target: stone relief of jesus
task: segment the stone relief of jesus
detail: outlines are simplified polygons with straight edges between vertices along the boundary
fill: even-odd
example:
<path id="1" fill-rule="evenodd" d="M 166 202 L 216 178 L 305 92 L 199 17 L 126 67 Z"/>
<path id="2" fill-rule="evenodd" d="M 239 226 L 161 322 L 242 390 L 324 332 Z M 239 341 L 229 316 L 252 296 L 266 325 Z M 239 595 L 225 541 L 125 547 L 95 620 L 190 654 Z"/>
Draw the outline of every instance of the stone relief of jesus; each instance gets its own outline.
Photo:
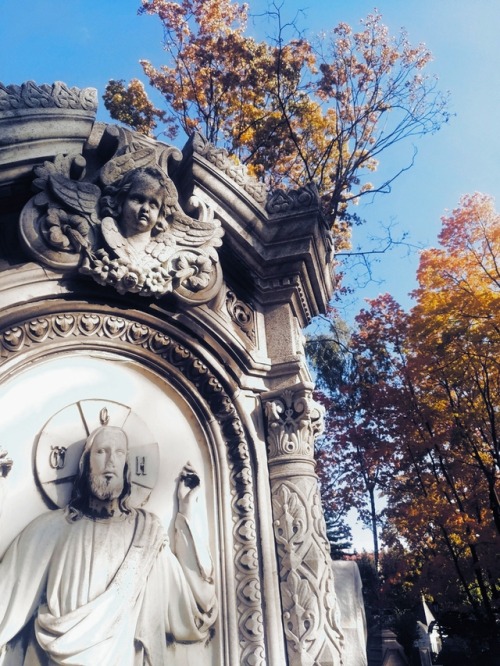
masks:
<path id="1" fill-rule="evenodd" d="M 163 666 L 170 663 L 169 646 L 172 642 L 205 642 L 210 639 L 217 613 L 212 561 L 207 547 L 193 528 L 200 492 L 200 477 L 188 462 L 182 470 L 177 483 L 178 510 L 175 520 L 175 538 L 171 549 L 158 517 L 145 510 L 130 506 L 131 487 L 127 435 L 123 429 L 105 424 L 91 432 L 85 443 L 70 501 L 66 508 L 48 512 L 37 517 L 14 540 L 0 563 L 0 665 L 5 666 L 51 666 L 67 664 L 86 666 Z M 12 461 L 0 452 L 0 498 Z"/>

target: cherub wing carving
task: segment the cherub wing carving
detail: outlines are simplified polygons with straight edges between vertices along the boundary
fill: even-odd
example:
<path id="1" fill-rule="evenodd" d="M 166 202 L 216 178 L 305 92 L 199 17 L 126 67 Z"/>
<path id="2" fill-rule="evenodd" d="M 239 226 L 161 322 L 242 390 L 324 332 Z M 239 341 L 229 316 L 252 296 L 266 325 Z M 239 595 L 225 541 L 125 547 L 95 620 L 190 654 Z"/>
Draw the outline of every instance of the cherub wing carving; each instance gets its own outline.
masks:
<path id="1" fill-rule="evenodd" d="M 177 197 L 175 192 L 175 203 L 170 208 L 170 213 L 167 217 L 167 228 L 155 237 L 156 244 L 162 244 L 169 247 L 175 245 L 181 248 L 195 248 L 202 249 L 206 255 L 215 261 L 219 260 L 215 249 L 222 244 L 223 231 L 219 221 L 214 218 L 213 211 L 209 208 L 197 197 L 192 197 L 188 203 L 190 209 L 198 209 L 199 218 L 187 216 L 177 202 Z"/>
<path id="2" fill-rule="evenodd" d="M 93 216 L 96 211 L 98 201 L 101 194 L 100 188 L 92 183 L 72 180 L 61 174 L 54 173 L 49 175 L 49 182 L 51 191 L 59 200 L 63 204 L 70 208 L 74 212 Z"/>
<path id="3" fill-rule="evenodd" d="M 106 186 L 116 182 L 126 173 L 137 168 L 149 165 L 154 158 L 154 150 L 150 148 L 142 148 L 133 152 L 125 153 L 113 158 L 101 168 L 100 175 L 101 182 Z"/>
<path id="4" fill-rule="evenodd" d="M 181 154 L 177 149 L 156 144 L 132 143 L 125 141 L 103 165 L 93 152 L 89 161 L 82 155 L 59 155 L 35 168 L 34 187 L 38 192 L 24 208 L 21 217 L 21 236 L 26 246 L 38 260 L 56 269 L 75 270 L 94 279 L 99 284 L 112 287 L 122 294 L 131 293 L 158 298 L 171 292 L 188 302 L 208 302 L 218 291 L 222 282 L 222 274 L 217 249 L 222 243 L 223 230 L 211 207 L 195 196 L 181 204 L 176 186 L 168 173 L 169 158 L 179 161 Z M 148 207 L 155 197 L 160 203 L 148 229 L 138 231 L 133 221 L 144 201 Z M 107 155 L 108 141 L 103 143 L 102 152 Z"/>
<path id="5" fill-rule="evenodd" d="M 110 217 L 104 217 L 101 223 L 101 230 L 104 238 L 109 247 L 119 255 L 128 242 L 126 240 L 118 229 L 115 220 Z"/>

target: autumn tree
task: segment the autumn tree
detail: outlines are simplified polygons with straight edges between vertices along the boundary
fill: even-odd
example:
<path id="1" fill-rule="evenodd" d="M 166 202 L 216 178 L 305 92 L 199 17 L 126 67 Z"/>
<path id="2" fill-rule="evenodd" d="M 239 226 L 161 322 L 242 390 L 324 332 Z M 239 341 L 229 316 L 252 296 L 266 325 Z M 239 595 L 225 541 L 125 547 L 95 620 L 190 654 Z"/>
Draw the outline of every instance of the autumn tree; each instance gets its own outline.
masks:
<path id="1" fill-rule="evenodd" d="M 478 194 L 464 197 L 455 211 L 444 218 L 439 247 L 422 252 L 414 307 L 407 313 L 387 294 L 376 299 L 357 317 L 357 326 L 347 345 L 357 371 L 347 374 L 351 381 L 340 384 L 347 397 L 347 403 L 333 404 L 330 434 L 334 442 L 352 442 L 343 446 L 346 464 L 362 476 L 358 448 L 374 470 L 387 501 L 384 541 L 399 557 L 401 567 L 391 574 L 391 584 L 416 586 L 440 599 L 446 605 L 470 610 L 476 618 L 476 628 L 485 627 L 484 636 L 494 642 L 497 631 L 496 616 L 500 607 L 499 511 L 500 321 L 500 218 L 490 197 Z M 348 404 L 352 422 L 342 418 L 343 404 Z"/>
<path id="2" fill-rule="evenodd" d="M 441 248 L 428 250 L 422 254 L 418 275 L 419 287 L 415 293 L 417 303 L 410 314 L 409 331 L 410 367 L 416 406 L 413 418 L 418 429 L 420 457 L 419 467 L 428 495 L 422 488 L 421 497 L 432 504 L 438 528 L 458 571 L 463 591 L 473 607 L 480 604 L 493 632 L 495 627 L 495 608 L 500 602 L 500 564 L 498 556 L 500 531 L 499 511 L 500 319 L 500 218 L 490 197 L 476 194 L 462 198 L 459 207 L 444 219 L 440 236 Z"/>
<path id="3" fill-rule="evenodd" d="M 318 461 L 317 469 L 320 480 L 333 479 L 333 483 L 322 483 L 328 492 L 321 491 L 325 509 L 335 506 L 340 520 L 349 508 L 356 508 L 359 516 L 366 527 L 371 530 L 373 540 L 374 570 L 376 574 L 379 570 L 380 549 L 379 544 L 379 532 L 383 516 L 376 498 L 380 490 L 381 476 L 386 465 L 382 451 L 386 444 L 374 414 L 375 385 L 380 381 L 380 374 L 388 370 L 385 363 L 376 369 L 377 362 L 367 354 L 363 354 L 363 343 L 360 337 L 350 331 L 332 310 L 330 331 L 309 339 L 306 349 L 315 374 L 317 385 L 316 396 L 326 409 L 325 432 L 318 445 L 317 457 Z"/>
<path id="4" fill-rule="evenodd" d="M 437 91 L 435 79 L 423 73 L 432 56 L 424 45 L 411 46 L 405 31 L 392 37 L 377 13 L 367 16 L 357 32 L 343 22 L 325 36 L 313 42 L 300 35 L 296 24 L 284 23 L 277 4 L 267 15 L 267 22 L 273 21 L 276 29 L 274 41 L 259 40 L 247 33 L 248 5 L 226 0 L 143 0 L 139 13 L 157 16 L 163 26 L 165 63 L 158 67 L 145 60 L 140 62 L 151 86 L 162 98 L 161 108 L 154 105 L 138 80 L 109 82 L 103 99 L 112 117 L 142 132 L 151 133 L 160 130 L 173 140 L 181 130 L 187 135 L 197 130 L 247 165 L 251 173 L 267 182 L 271 186 L 300 186 L 313 181 L 317 186 L 328 218 L 335 231 L 338 251 L 348 247 L 353 214 L 347 206 L 368 191 L 387 191 L 396 174 L 374 187 L 368 180 L 376 167 L 381 153 L 400 141 L 434 132 L 447 120 L 446 99 Z"/>

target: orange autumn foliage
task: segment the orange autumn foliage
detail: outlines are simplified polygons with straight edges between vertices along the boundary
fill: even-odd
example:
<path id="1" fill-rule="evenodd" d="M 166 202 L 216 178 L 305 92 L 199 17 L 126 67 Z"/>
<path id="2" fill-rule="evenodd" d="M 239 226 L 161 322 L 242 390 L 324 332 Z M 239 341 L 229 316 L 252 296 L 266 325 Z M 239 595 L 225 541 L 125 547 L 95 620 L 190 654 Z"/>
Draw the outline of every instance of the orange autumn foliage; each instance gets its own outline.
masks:
<path id="1" fill-rule="evenodd" d="M 327 215 L 335 232 L 337 251 L 349 247 L 350 226 L 355 217 L 347 206 L 372 189 L 386 191 L 392 177 L 375 187 L 369 181 L 383 150 L 406 138 L 435 131 L 447 120 L 446 101 L 436 88 L 435 80 L 423 73 L 431 55 L 424 45 L 411 46 L 404 31 L 393 38 L 376 13 L 367 17 L 357 33 L 343 22 L 316 43 L 301 37 L 296 26 L 284 25 L 278 9 L 271 11 L 266 19 L 276 27 L 276 38 L 270 41 L 258 40 L 247 33 L 249 6 L 230 0 L 143 0 L 139 13 L 156 16 L 163 26 L 165 63 L 159 67 L 144 59 L 141 64 L 152 88 L 161 95 L 163 108 L 158 108 L 140 90 L 138 81 L 110 80 L 103 98 L 112 117 L 146 133 L 152 133 L 159 127 L 173 140 L 181 130 L 188 135 L 197 130 L 248 166 L 250 172 L 271 186 L 299 187 L 313 181 L 318 188 Z M 290 26 L 296 32 L 287 37 Z"/>
<path id="2" fill-rule="evenodd" d="M 332 448 L 343 453 L 340 464 L 346 468 L 349 487 L 368 506 L 367 469 L 385 498 L 383 540 L 393 553 L 399 553 L 398 582 L 417 587 L 445 604 L 468 607 L 488 624 L 490 636 L 495 636 L 500 594 L 500 217 L 491 198 L 480 193 L 463 197 L 458 207 L 443 219 L 439 248 L 426 249 L 421 256 L 414 307 L 407 313 L 388 295 L 379 296 L 358 316 L 356 329 L 348 343 L 349 368 L 330 403 L 329 435 Z"/>

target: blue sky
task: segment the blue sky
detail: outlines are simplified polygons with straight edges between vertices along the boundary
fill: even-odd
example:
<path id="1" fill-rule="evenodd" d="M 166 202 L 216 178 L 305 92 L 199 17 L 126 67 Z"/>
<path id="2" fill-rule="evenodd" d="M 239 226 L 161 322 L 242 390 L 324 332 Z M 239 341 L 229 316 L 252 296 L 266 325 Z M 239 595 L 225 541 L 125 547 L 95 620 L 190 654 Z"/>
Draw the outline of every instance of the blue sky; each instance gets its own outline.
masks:
<path id="1" fill-rule="evenodd" d="M 354 25 L 376 7 L 393 33 L 405 26 L 412 42 L 425 42 L 435 56 L 430 70 L 439 77 L 441 90 L 451 93 L 450 111 L 457 115 L 439 132 L 415 143 L 418 150 L 415 166 L 394 183 L 391 195 L 377 196 L 372 203 L 361 204 L 359 212 L 370 222 L 366 233 L 381 234 L 376 225 L 392 222 L 401 233 L 407 230 L 414 245 L 435 246 L 442 214 L 456 207 L 462 194 L 480 191 L 490 194 L 500 201 L 499 161 L 500 157 L 500 134 L 498 128 L 500 101 L 500 0 L 330 0 L 284 0 L 282 12 L 289 19 L 301 8 L 300 23 L 312 34 L 334 27 L 340 20 Z M 147 58 L 157 65 L 162 63 L 162 28 L 156 18 L 136 15 L 139 0 L 31 0 L 27 2 L 0 0 L 0 81 L 7 84 L 33 80 L 40 84 L 61 80 L 71 86 L 96 87 L 101 96 L 108 79 L 141 77 L 140 58 Z M 373 277 L 377 280 L 357 290 L 344 313 L 351 319 L 366 298 L 388 290 L 405 306 L 411 305 L 407 294 L 414 288 L 418 255 L 399 248 L 382 257 L 374 267 Z M 405 164 L 413 148 L 409 143 L 406 148 L 381 155 L 381 173 L 391 173 Z M 261 13 L 267 6 L 267 0 L 250 1 L 251 12 Z M 356 530 L 356 545 L 369 547 L 369 540 Z M 97 119 L 109 121 L 102 103 Z"/>
<path id="2" fill-rule="evenodd" d="M 429 71 L 439 76 L 441 90 L 451 93 L 450 109 L 455 115 L 442 131 L 415 142 L 418 151 L 415 166 L 394 183 L 391 194 L 379 196 L 371 204 L 369 196 L 358 211 L 370 222 L 358 239 L 362 243 L 364 234 L 382 235 L 382 225 L 395 224 L 395 234 L 409 232 L 412 244 L 423 246 L 435 245 L 442 215 L 456 206 L 462 194 L 481 191 L 500 197 L 499 169 L 500 137 L 497 127 L 500 102 L 500 41 L 497 35 L 500 24 L 500 2 L 496 0 L 336 0 L 284 0 L 282 12 L 286 18 L 293 18 L 300 9 L 299 23 L 312 35 L 344 21 L 354 25 L 376 7 L 393 33 L 405 26 L 412 42 L 425 42 L 435 56 Z M 101 96 L 109 78 L 129 79 L 142 76 L 139 58 L 151 59 L 156 65 L 162 62 L 162 27 L 156 17 L 136 16 L 139 0 L 31 0 L 27 3 L 0 0 L 0 80 L 5 84 L 34 80 L 38 83 L 51 83 L 57 79 L 78 87 L 95 86 Z M 363 303 L 363 299 L 388 290 L 405 306 L 410 304 L 407 294 L 414 287 L 418 253 L 408 256 L 406 249 L 399 248 L 382 257 L 374 266 L 373 277 L 377 280 L 357 289 L 346 312 L 350 318 Z M 409 143 L 404 147 L 381 155 L 380 174 L 391 173 L 407 163 L 414 146 Z M 258 14 L 267 8 L 267 0 L 250 0 L 250 10 Z M 102 103 L 98 115 L 99 120 L 109 120 Z M 266 28 L 257 23 L 261 36 Z"/>

